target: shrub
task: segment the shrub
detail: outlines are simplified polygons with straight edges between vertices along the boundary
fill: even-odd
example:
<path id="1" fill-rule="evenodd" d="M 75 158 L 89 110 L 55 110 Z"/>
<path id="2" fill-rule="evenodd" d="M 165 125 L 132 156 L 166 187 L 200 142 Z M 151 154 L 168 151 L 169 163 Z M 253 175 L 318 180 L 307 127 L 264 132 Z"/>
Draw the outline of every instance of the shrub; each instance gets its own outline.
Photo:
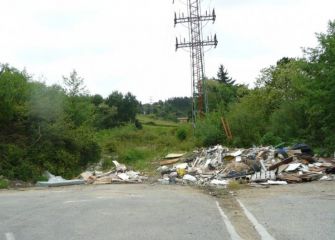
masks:
<path id="1" fill-rule="evenodd" d="M 198 145 L 205 146 L 209 146 L 219 144 L 223 144 L 224 142 L 225 137 L 221 125 L 220 117 L 218 113 L 211 113 L 206 116 L 206 118 L 205 118 L 200 121 L 198 121 L 195 132 L 195 135 L 197 139 Z"/>
<path id="2" fill-rule="evenodd" d="M 137 119 L 135 119 L 135 124 L 134 122 L 136 129 L 142 130 L 140 129 L 143 129 L 142 123 Z"/>
<path id="3" fill-rule="evenodd" d="M 9 181 L 6 179 L 4 179 L 0 177 L 0 189 L 4 189 L 8 188 L 9 184 Z"/>
<path id="4" fill-rule="evenodd" d="M 180 141 L 182 141 L 186 140 L 187 136 L 187 130 L 185 128 L 181 127 L 182 128 L 178 128 L 176 133 L 177 137 Z"/>
<path id="5" fill-rule="evenodd" d="M 267 132 L 261 139 L 261 144 L 264 145 L 270 145 L 274 146 L 277 145 L 282 142 L 282 139 L 280 137 L 276 136 L 271 132 Z"/>

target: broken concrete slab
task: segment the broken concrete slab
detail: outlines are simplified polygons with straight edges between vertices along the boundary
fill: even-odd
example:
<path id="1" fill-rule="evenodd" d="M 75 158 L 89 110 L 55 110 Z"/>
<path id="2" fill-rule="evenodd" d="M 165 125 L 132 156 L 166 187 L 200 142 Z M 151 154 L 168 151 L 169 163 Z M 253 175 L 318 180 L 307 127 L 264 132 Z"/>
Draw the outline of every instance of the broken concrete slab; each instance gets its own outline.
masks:
<path id="1" fill-rule="evenodd" d="M 191 175 L 187 174 L 185 176 L 184 174 L 183 180 L 185 180 L 191 182 L 196 182 L 197 180 L 197 178 Z"/>

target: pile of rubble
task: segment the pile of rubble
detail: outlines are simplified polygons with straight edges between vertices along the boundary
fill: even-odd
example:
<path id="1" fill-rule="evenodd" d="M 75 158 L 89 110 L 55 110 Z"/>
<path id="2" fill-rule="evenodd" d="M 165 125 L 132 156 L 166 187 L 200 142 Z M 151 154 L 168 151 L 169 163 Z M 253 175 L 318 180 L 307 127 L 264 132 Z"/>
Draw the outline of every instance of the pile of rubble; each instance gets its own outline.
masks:
<path id="1" fill-rule="evenodd" d="M 140 174 L 142 173 L 129 170 L 127 170 L 127 167 L 123 164 L 118 163 L 117 161 L 113 161 L 115 167 L 112 171 L 104 172 L 96 170 L 82 172 L 77 179 L 67 180 L 60 176 L 56 176 L 47 171 L 43 174 L 47 179 L 48 177 L 48 181 L 41 181 L 37 182 L 36 186 L 41 187 L 53 187 L 73 185 L 90 184 L 101 184 L 124 183 L 141 183 L 149 178 Z"/>
<path id="2" fill-rule="evenodd" d="M 315 157 L 313 152 L 306 144 L 299 144 L 289 148 L 257 147 L 246 149 L 230 149 L 219 145 L 214 147 L 194 151 L 192 155 L 182 154 L 169 154 L 160 163 L 161 166 L 157 169 L 161 174 L 162 178 L 158 180 L 163 184 L 178 183 L 191 183 L 199 185 L 227 185 L 231 180 L 242 179 L 253 184 L 269 184 L 274 185 L 303 182 L 317 180 L 335 180 L 335 159 Z"/>
<path id="3" fill-rule="evenodd" d="M 101 184 L 122 183 L 141 183 L 149 178 L 146 176 L 141 175 L 141 174 L 142 173 L 129 170 L 127 170 L 127 167 L 123 164 L 118 163 L 117 161 L 113 161 L 115 168 L 114 170 L 106 172 L 96 171 L 87 171 L 80 174 L 80 178 L 85 181 L 86 184 Z"/>

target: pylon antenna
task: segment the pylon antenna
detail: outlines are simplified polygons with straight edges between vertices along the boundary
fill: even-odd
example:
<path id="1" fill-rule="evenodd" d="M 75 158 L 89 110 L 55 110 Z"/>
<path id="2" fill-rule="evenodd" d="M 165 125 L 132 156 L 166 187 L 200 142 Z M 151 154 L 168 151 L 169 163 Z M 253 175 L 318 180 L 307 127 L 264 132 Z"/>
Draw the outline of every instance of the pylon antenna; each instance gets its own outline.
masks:
<path id="1" fill-rule="evenodd" d="M 192 78 L 192 120 L 195 127 L 197 117 L 202 116 L 208 111 L 208 105 L 204 65 L 204 47 L 212 46 L 216 47 L 218 43 L 216 34 L 213 36 L 208 36 L 204 41 L 202 32 L 203 28 L 203 22 L 216 21 L 216 14 L 214 8 L 210 14 L 207 10 L 205 14 L 201 14 L 201 0 L 187 0 L 187 14 L 182 13 L 181 15 L 176 13 L 174 15 L 174 25 L 186 23 L 188 27 L 189 40 L 187 41 L 176 38 L 176 51 L 180 48 L 186 48 L 190 49 L 190 55 Z"/>

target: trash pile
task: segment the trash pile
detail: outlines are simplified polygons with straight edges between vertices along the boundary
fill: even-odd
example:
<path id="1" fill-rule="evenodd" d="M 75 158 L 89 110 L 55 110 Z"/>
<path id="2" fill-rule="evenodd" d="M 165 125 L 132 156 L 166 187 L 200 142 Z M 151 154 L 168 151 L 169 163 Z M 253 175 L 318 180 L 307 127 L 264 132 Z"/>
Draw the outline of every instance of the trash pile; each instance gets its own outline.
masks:
<path id="1" fill-rule="evenodd" d="M 56 176 L 47 171 L 43 175 L 48 178 L 48 181 L 41 181 L 37 182 L 36 187 L 53 187 L 74 185 L 89 184 L 100 184 L 123 183 L 142 183 L 143 181 L 148 179 L 148 177 L 142 175 L 138 172 L 127 170 L 127 167 L 123 164 L 118 163 L 117 161 L 113 161 L 115 168 L 114 170 L 107 172 L 98 171 L 96 170 L 82 172 L 77 179 L 67 180 L 60 176 Z"/>
<path id="2" fill-rule="evenodd" d="M 36 186 L 39 187 L 56 187 L 61 186 L 76 185 L 80 185 L 85 183 L 82 179 L 67 180 L 60 176 L 56 176 L 47 171 L 44 174 L 45 177 L 48 178 L 48 181 L 40 181 L 36 183 Z"/>
<path id="3" fill-rule="evenodd" d="M 132 170 L 127 170 L 127 167 L 123 164 L 118 163 L 117 161 L 113 161 L 115 168 L 114 170 L 108 172 L 94 171 L 87 171 L 80 174 L 80 178 L 87 184 L 101 184 L 122 183 L 142 183 L 143 181 L 148 179 L 148 177 L 141 175 L 140 172 L 130 171 Z"/>
<path id="4" fill-rule="evenodd" d="M 163 184 L 180 183 L 187 183 L 199 185 L 226 186 L 232 180 L 243 179 L 253 185 L 282 185 L 290 183 L 297 183 L 318 180 L 335 180 L 335 159 L 315 157 L 311 148 L 305 144 L 297 144 L 296 146 L 276 148 L 271 146 L 265 147 L 256 147 L 248 149 L 231 149 L 219 145 L 212 147 L 195 151 L 191 155 L 181 154 L 168 154 L 160 163 L 161 166 L 157 169 L 161 174 L 162 177 L 158 181 Z"/>

